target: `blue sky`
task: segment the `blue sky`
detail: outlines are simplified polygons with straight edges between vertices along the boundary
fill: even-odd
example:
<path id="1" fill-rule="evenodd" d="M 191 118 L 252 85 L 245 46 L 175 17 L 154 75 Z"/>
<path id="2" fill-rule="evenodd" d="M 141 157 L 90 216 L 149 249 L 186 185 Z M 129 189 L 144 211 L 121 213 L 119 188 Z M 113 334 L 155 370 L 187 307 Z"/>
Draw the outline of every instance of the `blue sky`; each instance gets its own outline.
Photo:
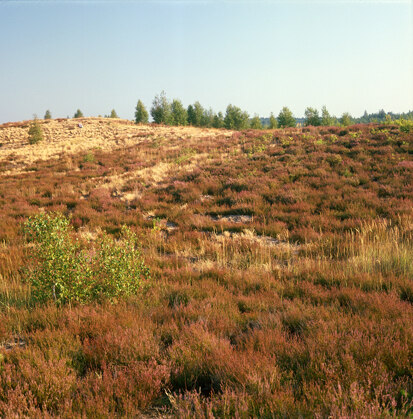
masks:
<path id="1" fill-rule="evenodd" d="M 307 106 L 320 108 L 325 104 L 330 112 L 338 116 L 347 111 L 356 116 L 383 108 L 387 111 L 401 112 L 413 109 L 413 7 L 411 1 L 336 0 L 312 1 L 113 1 L 26 1 L 0 0 L 0 122 L 30 119 L 35 114 L 42 118 L 46 109 L 50 109 L 53 117 L 72 116 L 78 107 L 87 116 L 105 115 L 114 108 L 121 117 L 132 119 L 137 100 L 141 99 L 149 109 L 154 96 L 164 90 L 169 98 L 180 98 L 185 106 L 199 99 L 203 106 L 222 112 L 230 102 L 260 117 L 278 113 L 283 106 L 288 106 L 296 116 L 302 116 Z"/>

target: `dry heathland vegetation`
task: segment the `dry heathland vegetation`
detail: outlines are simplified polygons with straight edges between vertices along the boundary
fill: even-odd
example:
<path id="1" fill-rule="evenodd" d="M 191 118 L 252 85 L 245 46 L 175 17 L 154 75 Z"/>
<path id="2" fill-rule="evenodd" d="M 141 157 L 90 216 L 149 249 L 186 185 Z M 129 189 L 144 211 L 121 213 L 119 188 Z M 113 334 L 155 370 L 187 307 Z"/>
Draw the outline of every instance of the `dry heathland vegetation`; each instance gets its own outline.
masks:
<path id="1" fill-rule="evenodd" d="M 0 417 L 111 417 L 115 416 L 246 417 L 356 417 L 407 416 L 412 413 L 413 299 L 413 133 L 394 125 L 368 125 L 234 132 L 223 130 L 133 124 L 126 120 L 87 118 L 38 121 L 43 131 L 43 141 L 29 144 L 30 121 L 0 125 Z"/>

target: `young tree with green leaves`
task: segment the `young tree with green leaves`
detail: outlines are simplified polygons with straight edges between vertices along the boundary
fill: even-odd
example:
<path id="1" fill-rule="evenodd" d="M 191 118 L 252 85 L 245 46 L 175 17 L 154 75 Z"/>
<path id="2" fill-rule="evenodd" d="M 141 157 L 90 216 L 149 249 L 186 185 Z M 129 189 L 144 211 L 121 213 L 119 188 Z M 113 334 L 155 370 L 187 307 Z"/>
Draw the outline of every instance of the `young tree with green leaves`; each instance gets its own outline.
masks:
<path id="1" fill-rule="evenodd" d="M 326 106 L 323 106 L 322 109 L 321 121 L 321 125 L 326 126 L 330 126 L 334 125 L 334 119 L 330 114 L 327 109 Z"/>
<path id="2" fill-rule="evenodd" d="M 252 119 L 251 118 L 250 124 L 250 128 L 255 129 L 263 129 L 261 121 L 258 115 L 256 113 Z"/>
<path id="3" fill-rule="evenodd" d="M 122 240 L 116 241 L 110 236 L 104 233 L 95 241 L 90 249 L 83 249 L 79 242 L 73 238 L 73 228 L 70 223 L 70 219 L 59 213 L 41 213 L 31 217 L 25 222 L 23 230 L 27 239 L 34 244 L 30 249 L 29 262 L 32 268 L 27 270 L 27 280 L 31 283 L 33 295 L 38 302 L 46 302 L 52 300 L 58 305 L 84 303 L 106 299 L 114 302 L 121 298 L 136 294 L 141 289 L 143 282 L 150 278 L 149 270 L 145 265 L 139 247 L 137 237 L 127 226 L 121 227 Z"/>
<path id="4" fill-rule="evenodd" d="M 222 112 L 218 112 L 218 114 L 215 114 L 213 118 L 213 127 L 216 128 L 223 128 L 224 126 L 224 118 Z"/>
<path id="5" fill-rule="evenodd" d="M 84 116 L 81 110 L 79 109 L 78 108 L 74 115 L 74 118 L 80 118 L 84 117 Z"/>
<path id="6" fill-rule="evenodd" d="M 53 118 L 51 116 L 51 114 L 50 110 L 46 110 L 44 117 L 45 120 Z"/>
<path id="7" fill-rule="evenodd" d="M 204 127 L 213 127 L 214 113 L 211 107 L 208 109 L 204 109 L 201 119 L 201 126 Z"/>
<path id="8" fill-rule="evenodd" d="M 189 105 L 188 108 L 187 112 L 188 116 L 188 124 L 194 126 L 201 126 L 204 112 L 204 109 L 198 100 L 193 105 Z"/>
<path id="9" fill-rule="evenodd" d="M 115 110 L 113 108 L 110 115 L 110 118 L 119 118 Z"/>
<path id="10" fill-rule="evenodd" d="M 172 114 L 171 105 L 166 96 L 165 92 L 163 90 L 160 95 L 155 96 L 150 113 L 155 123 L 159 124 L 170 125 L 172 122 Z"/>
<path id="11" fill-rule="evenodd" d="M 28 135 L 29 133 L 29 144 L 36 144 L 42 141 L 43 139 L 43 132 L 41 127 L 36 117 L 33 121 L 29 128 Z"/>
<path id="12" fill-rule="evenodd" d="M 249 126 L 249 116 L 247 112 L 241 110 L 240 108 L 230 104 L 227 108 L 225 116 L 224 121 L 225 128 L 229 129 L 240 130 L 247 129 Z"/>
<path id="13" fill-rule="evenodd" d="M 142 101 L 140 100 L 138 100 L 135 110 L 135 122 L 136 124 L 140 124 L 140 123 L 144 124 L 148 123 L 149 114 L 148 113 Z"/>
<path id="14" fill-rule="evenodd" d="M 269 124 L 268 128 L 271 129 L 276 129 L 278 127 L 278 123 L 277 120 L 272 112 L 271 113 L 269 119 Z"/>
<path id="15" fill-rule="evenodd" d="M 348 112 L 344 112 L 346 113 L 343 113 L 340 119 L 340 123 L 344 126 L 348 126 L 352 124 L 352 117 Z"/>
<path id="16" fill-rule="evenodd" d="M 188 125 L 194 126 L 195 117 L 195 113 L 194 106 L 191 104 L 190 104 L 187 109 L 187 119 Z"/>
<path id="17" fill-rule="evenodd" d="M 183 105 L 181 101 L 177 99 L 174 99 L 171 106 L 172 118 L 172 124 L 175 125 L 179 126 L 183 126 L 187 125 L 187 112 Z"/>
<path id="18" fill-rule="evenodd" d="M 283 107 L 278 116 L 277 119 L 279 127 L 283 128 L 288 127 L 295 127 L 296 125 L 296 121 L 291 111 L 288 107 Z"/>
<path id="19" fill-rule="evenodd" d="M 392 122 L 392 118 L 390 114 L 388 114 L 390 113 L 386 114 L 384 122 L 386 124 L 391 124 Z"/>
<path id="20" fill-rule="evenodd" d="M 319 113 L 317 109 L 311 107 L 307 107 L 305 111 L 305 123 L 304 121 L 305 126 L 317 126 L 321 125 L 321 119 L 319 115 Z"/>

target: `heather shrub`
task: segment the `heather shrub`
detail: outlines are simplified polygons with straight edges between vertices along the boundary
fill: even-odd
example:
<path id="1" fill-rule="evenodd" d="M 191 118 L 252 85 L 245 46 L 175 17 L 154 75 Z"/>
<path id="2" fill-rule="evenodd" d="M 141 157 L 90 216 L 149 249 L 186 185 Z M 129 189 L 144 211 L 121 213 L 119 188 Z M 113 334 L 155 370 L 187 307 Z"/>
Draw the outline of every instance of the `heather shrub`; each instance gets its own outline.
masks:
<path id="1" fill-rule="evenodd" d="M 121 229 L 121 238 L 118 242 L 104 233 L 90 249 L 82 247 L 81 242 L 73 237 L 69 219 L 59 213 L 51 214 L 46 213 L 37 215 L 28 219 L 24 225 L 24 231 L 28 239 L 34 243 L 30 253 L 31 266 L 28 270 L 27 277 L 33 288 L 33 293 L 36 299 L 40 301 L 54 300 L 57 304 L 72 303 L 84 303 L 88 301 L 108 298 L 112 300 L 137 293 L 142 285 L 142 281 L 149 278 L 149 272 L 144 263 L 139 250 L 136 236 L 126 226 Z"/>
<path id="2" fill-rule="evenodd" d="M 403 133 L 398 126 L 370 126 L 286 128 L 265 134 L 251 130 L 232 134 L 224 131 L 215 137 L 202 130 L 202 142 L 194 131 L 156 127 L 139 131 L 130 123 L 131 132 L 140 145 L 106 150 L 92 149 L 95 162 L 82 151 L 53 160 L 32 162 L 25 171 L 0 177 L 0 417 L 141 417 L 158 415 L 188 417 L 408 417 L 413 409 L 411 363 L 413 298 L 412 269 L 413 250 L 411 133 Z M 64 255 L 45 260 L 54 270 L 46 271 L 48 304 L 32 305 L 32 296 L 40 290 L 21 282 L 21 267 L 29 261 L 28 277 L 41 267 L 39 239 L 27 245 L 18 238 L 19 221 L 32 215 L 39 207 L 73 214 L 63 240 Z M 132 226 L 142 242 L 155 284 L 117 304 L 110 303 L 136 291 L 122 290 L 116 295 L 117 280 L 122 277 L 121 287 L 130 282 L 127 255 L 113 248 L 125 249 L 126 241 L 121 225 Z M 128 128 L 126 122 L 95 122 L 115 135 L 117 127 Z M 12 170 L 14 162 L 2 161 L 0 171 Z M 56 286 L 56 299 L 72 303 L 65 306 L 55 304 L 52 287 Z M 147 277 L 140 272 L 140 287 Z M 115 295 L 100 304 L 93 302 Z M 66 297 L 58 287 L 65 285 Z"/>
<path id="3" fill-rule="evenodd" d="M 75 385 L 76 378 L 74 372 L 67 364 L 67 360 L 56 353 L 53 353 L 53 359 L 48 359 L 42 351 L 35 349 L 25 356 L 18 357 L 12 354 L 9 360 L 0 371 L 0 417 L 47 417 L 51 414 L 55 415 L 63 410 L 70 409 L 70 397 Z M 39 415 L 42 410 L 44 415 Z"/>
<path id="4" fill-rule="evenodd" d="M 189 302 L 190 298 L 186 292 L 185 291 L 177 290 L 172 290 L 172 291 L 168 293 L 167 297 L 168 301 L 168 305 L 171 309 L 172 308 L 179 306 L 187 306 Z"/>
<path id="5" fill-rule="evenodd" d="M 199 325 L 193 326 L 183 332 L 179 340 L 170 347 L 169 353 L 172 364 L 171 383 L 173 389 L 178 391 L 183 390 L 200 390 L 202 394 L 208 395 L 222 391 L 222 385 L 226 383 L 238 383 L 242 378 L 244 373 L 242 364 L 237 358 L 228 340 L 216 337 L 216 335 L 205 330 Z M 231 358 L 231 362 L 227 361 Z"/>
<path id="6" fill-rule="evenodd" d="M 74 401 L 74 410 L 82 414 L 78 417 L 141 417 L 140 411 L 147 408 L 162 397 L 162 393 L 169 377 L 169 369 L 167 365 L 163 364 L 159 364 L 152 360 L 144 362 L 136 360 L 129 362 L 127 366 L 112 366 L 104 365 L 102 372 L 98 374 L 92 372 L 86 376 L 83 382 L 85 384 L 79 388 Z"/>

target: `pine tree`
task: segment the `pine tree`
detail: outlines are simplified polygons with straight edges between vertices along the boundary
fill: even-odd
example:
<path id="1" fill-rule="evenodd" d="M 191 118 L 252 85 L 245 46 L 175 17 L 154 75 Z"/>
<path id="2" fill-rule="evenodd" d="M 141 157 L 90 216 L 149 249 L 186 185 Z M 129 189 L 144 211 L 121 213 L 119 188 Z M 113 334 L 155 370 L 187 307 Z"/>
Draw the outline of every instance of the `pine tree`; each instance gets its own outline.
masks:
<path id="1" fill-rule="evenodd" d="M 283 108 L 280 112 L 277 118 L 279 127 L 295 127 L 296 125 L 296 121 L 291 111 L 288 107 L 283 107 Z"/>
<path id="2" fill-rule="evenodd" d="M 37 120 L 37 118 L 36 117 L 31 125 L 30 125 L 28 133 L 29 135 L 29 139 L 28 139 L 30 144 L 36 144 L 43 140 L 43 132 Z"/>
<path id="3" fill-rule="evenodd" d="M 118 118 L 118 116 L 115 110 L 113 108 L 110 115 L 110 118 Z"/>
<path id="4" fill-rule="evenodd" d="M 148 118 L 149 116 L 147 111 L 142 101 L 140 100 L 139 99 L 136 107 L 135 110 L 135 123 L 140 124 L 138 123 L 142 123 L 144 124 L 148 123 Z"/>
<path id="5" fill-rule="evenodd" d="M 194 110 L 194 109 L 193 105 L 190 104 L 187 109 L 187 119 L 188 125 L 189 125 L 193 126 L 194 124 L 193 123 L 195 119 Z"/>
<path id="6" fill-rule="evenodd" d="M 187 125 L 187 112 L 185 108 L 183 106 L 181 101 L 177 99 L 174 99 L 171 106 L 172 118 L 172 123 L 173 125 L 182 126 Z"/>
<path id="7" fill-rule="evenodd" d="M 51 114 L 50 110 L 46 110 L 44 117 L 45 121 L 47 119 L 51 119 Z"/>
<path id="8" fill-rule="evenodd" d="M 79 109 L 78 108 L 74 115 L 74 118 L 82 118 L 84 116 L 81 110 Z"/>

